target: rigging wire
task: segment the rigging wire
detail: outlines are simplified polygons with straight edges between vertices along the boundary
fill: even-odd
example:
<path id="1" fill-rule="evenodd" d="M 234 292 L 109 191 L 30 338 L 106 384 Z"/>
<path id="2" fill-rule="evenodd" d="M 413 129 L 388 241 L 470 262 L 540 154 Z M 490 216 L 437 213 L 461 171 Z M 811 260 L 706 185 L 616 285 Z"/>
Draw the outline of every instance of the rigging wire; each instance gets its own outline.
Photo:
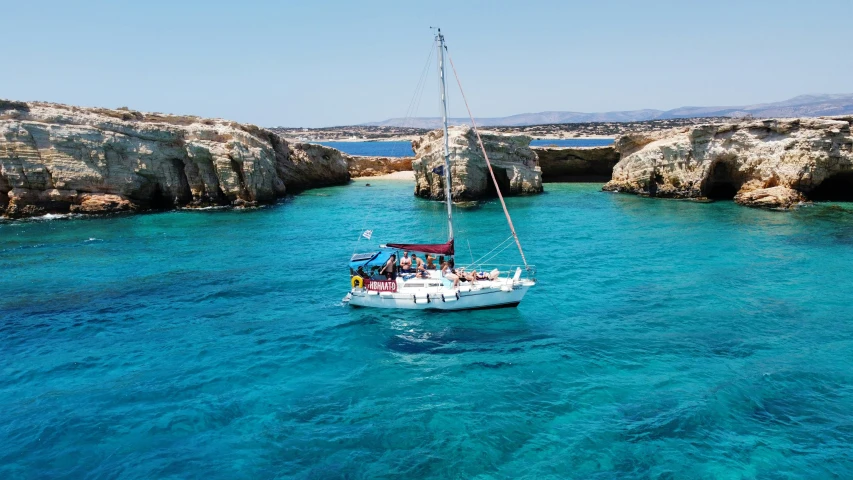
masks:
<path id="1" fill-rule="evenodd" d="M 510 216 L 501 192 L 492 167 L 488 157 L 478 129 L 464 93 L 460 80 L 451 57 L 445 46 L 449 62 L 451 66 L 458 85 L 472 124 L 472 127 L 477 137 L 477 139 L 485 158 L 489 172 L 494 183 L 498 197 L 502 206 L 510 228 L 513 237 L 517 246 L 526 270 L 531 270 L 527 261 Z"/>
<path id="2" fill-rule="evenodd" d="M 416 113 L 419 107 L 428 75 L 429 67 L 434 52 L 434 48 L 431 41 L 430 47 L 426 61 L 422 69 L 412 97 L 404 117 L 403 126 L 405 128 L 410 128 L 412 124 L 411 121 Z"/>
<path id="3" fill-rule="evenodd" d="M 414 120 L 418 114 L 425 89 L 429 76 L 429 66 L 434 49 L 431 44 L 430 52 L 422 74 L 422 80 L 420 88 L 420 93 L 417 98 L 417 102 L 414 107 L 414 109 L 411 113 L 411 119 Z M 413 122 L 408 125 L 412 126 Z"/>
<path id="4" fill-rule="evenodd" d="M 404 115 L 402 125 L 403 128 L 411 128 L 413 117 L 418 111 L 429 75 L 429 68 L 435 48 L 431 40 L 426 60 L 423 67 L 420 69 L 420 73 L 414 91 Z M 366 208 L 366 213 L 363 217 L 362 227 L 358 232 L 358 238 L 354 245 L 353 256 L 357 250 L 364 232 L 367 230 L 370 221 L 373 217 L 374 207 Z"/>
<path id="5" fill-rule="evenodd" d="M 406 116 L 403 123 L 404 128 L 409 128 L 413 127 L 415 118 L 417 117 L 424 95 L 427 85 L 431 77 L 430 72 L 430 68 L 434 54 L 436 50 L 434 41 L 430 41 L 427 59 L 422 69 L 418 82 L 406 113 Z M 443 226 L 438 232 L 434 222 L 428 222 L 429 226 L 426 233 L 428 238 L 432 238 L 437 234 L 442 234 L 446 235 L 447 226 Z"/>
<path id="6" fill-rule="evenodd" d="M 508 242 L 507 244 L 502 247 L 504 248 L 502 248 L 486 259 L 478 264 L 477 265 L 482 267 L 482 266 L 486 264 L 494 258 L 496 257 L 512 245 L 512 242 Z"/>
<path id="7" fill-rule="evenodd" d="M 512 236 L 509 236 L 488 252 L 487 252 L 476 260 L 471 263 L 468 267 L 470 268 L 474 266 L 481 265 L 485 263 L 492 258 L 506 249 L 506 245 L 505 247 L 504 244 L 511 245 Z M 504 247 L 493 255 L 491 255 L 496 249 Z"/>

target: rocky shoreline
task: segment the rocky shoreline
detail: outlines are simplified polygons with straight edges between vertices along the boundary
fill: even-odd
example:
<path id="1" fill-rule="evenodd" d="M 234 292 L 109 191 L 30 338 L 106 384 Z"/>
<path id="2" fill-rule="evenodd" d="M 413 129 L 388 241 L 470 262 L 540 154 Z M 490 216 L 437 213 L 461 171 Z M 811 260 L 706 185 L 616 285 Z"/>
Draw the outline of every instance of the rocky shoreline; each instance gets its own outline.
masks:
<path id="1" fill-rule="evenodd" d="M 611 179 L 612 169 L 619 160 L 619 155 L 614 146 L 586 147 L 535 146 L 529 148 L 536 156 L 541 172 L 542 183 L 557 182 L 606 182 Z M 359 156 L 342 153 L 343 157 L 347 161 L 351 178 L 364 177 L 383 176 L 398 172 L 414 171 L 412 164 L 418 157 L 399 157 Z"/>
<path id="2" fill-rule="evenodd" d="M 83 213 L 87 214 L 227 206 L 244 207 L 274 203 L 281 196 L 317 187 L 346 184 L 352 177 L 370 177 L 413 171 L 416 197 L 443 200 L 443 132 L 437 129 L 413 140 L 415 157 L 392 158 L 348 155 L 333 148 L 315 144 L 292 142 L 265 128 L 218 119 L 139 112 L 127 109 L 84 108 L 50 103 L 0 101 L 0 217 L 17 218 L 49 214 Z M 812 200 L 853 200 L 853 116 L 733 121 L 619 135 L 613 147 L 530 147 L 530 136 L 482 133 L 502 194 L 509 196 L 542 193 L 544 182 L 588 181 L 607 182 L 602 190 L 668 198 L 703 199 L 732 199 L 741 205 L 784 210 Z M 497 196 L 472 129 L 463 126 L 450 128 L 453 195 L 460 200 L 475 200 Z"/>
<path id="3" fill-rule="evenodd" d="M 365 156 L 359 156 L 344 154 L 343 155 L 347 162 L 350 176 L 354 178 L 359 177 L 367 177 L 387 175 L 397 172 L 412 171 L 412 163 L 415 157 L 387 157 Z"/>
<path id="4" fill-rule="evenodd" d="M 614 166 L 612 179 L 604 186 L 603 190 L 669 198 L 728 199 L 745 206 L 780 209 L 788 209 L 810 200 L 853 200 L 853 137 L 851 133 L 852 116 L 757 120 L 719 125 L 703 125 L 666 131 L 629 134 L 617 138 L 615 145 L 621 160 Z"/>
<path id="5" fill-rule="evenodd" d="M 15 102 L 2 100 L 0 104 L 0 215 L 17 218 L 54 213 L 102 213 L 224 206 L 248 206 L 272 203 L 285 194 L 320 186 L 346 184 L 350 178 L 347 160 L 338 150 L 318 145 L 290 143 L 271 131 L 252 125 L 217 119 L 139 112 L 127 109 L 84 108 L 43 102 Z"/>

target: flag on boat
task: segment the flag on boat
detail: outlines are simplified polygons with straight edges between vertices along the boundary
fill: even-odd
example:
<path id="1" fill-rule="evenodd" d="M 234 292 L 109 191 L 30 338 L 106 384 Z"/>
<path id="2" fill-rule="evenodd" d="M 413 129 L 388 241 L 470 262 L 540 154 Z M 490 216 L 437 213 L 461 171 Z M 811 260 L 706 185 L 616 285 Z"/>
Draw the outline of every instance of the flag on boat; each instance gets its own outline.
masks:
<path id="1" fill-rule="evenodd" d="M 369 240 L 371 239 L 373 231 L 371 230 L 366 230 L 362 233 L 362 237 L 363 237 Z"/>
<path id="2" fill-rule="evenodd" d="M 444 176 L 444 165 L 441 165 L 437 167 L 432 169 L 432 173 L 436 174 L 440 176 Z"/>

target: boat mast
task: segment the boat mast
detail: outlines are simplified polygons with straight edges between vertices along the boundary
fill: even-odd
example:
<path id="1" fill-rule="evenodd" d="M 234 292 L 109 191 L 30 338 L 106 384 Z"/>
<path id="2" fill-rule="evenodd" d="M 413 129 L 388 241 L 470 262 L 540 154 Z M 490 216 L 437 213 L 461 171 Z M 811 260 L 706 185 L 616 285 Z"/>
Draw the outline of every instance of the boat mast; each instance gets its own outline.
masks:
<path id="1" fill-rule="evenodd" d="M 449 150 L 449 141 L 447 111 L 447 91 L 446 78 L 444 37 L 438 28 L 436 39 L 439 52 L 439 66 L 440 88 L 443 128 L 444 150 L 444 163 L 445 195 L 446 199 L 449 241 L 453 240 L 452 209 Z"/>

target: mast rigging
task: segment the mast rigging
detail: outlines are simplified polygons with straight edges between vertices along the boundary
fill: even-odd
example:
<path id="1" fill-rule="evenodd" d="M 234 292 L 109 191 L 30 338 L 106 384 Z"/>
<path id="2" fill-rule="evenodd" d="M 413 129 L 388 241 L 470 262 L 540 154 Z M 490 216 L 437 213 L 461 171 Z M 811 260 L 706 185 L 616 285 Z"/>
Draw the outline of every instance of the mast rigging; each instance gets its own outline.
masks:
<path id="1" fill-rule="evenodd" d="M 445 53 L 446 48 L 443 36 L 439 28 L 436 35 L 437 47 L 439 51 L 439 69 L 441 93 L 442 119 L 443 125 L 444 169 L 445 191 L 445 198 L 447 210 L 448 232 L 448 242 L 452 241 L 454 237 L 452 219 L 452 206 L 451 189 L 449 151 L 449 140 L 447 110 L 447 93 L 446 76 Z"/>

